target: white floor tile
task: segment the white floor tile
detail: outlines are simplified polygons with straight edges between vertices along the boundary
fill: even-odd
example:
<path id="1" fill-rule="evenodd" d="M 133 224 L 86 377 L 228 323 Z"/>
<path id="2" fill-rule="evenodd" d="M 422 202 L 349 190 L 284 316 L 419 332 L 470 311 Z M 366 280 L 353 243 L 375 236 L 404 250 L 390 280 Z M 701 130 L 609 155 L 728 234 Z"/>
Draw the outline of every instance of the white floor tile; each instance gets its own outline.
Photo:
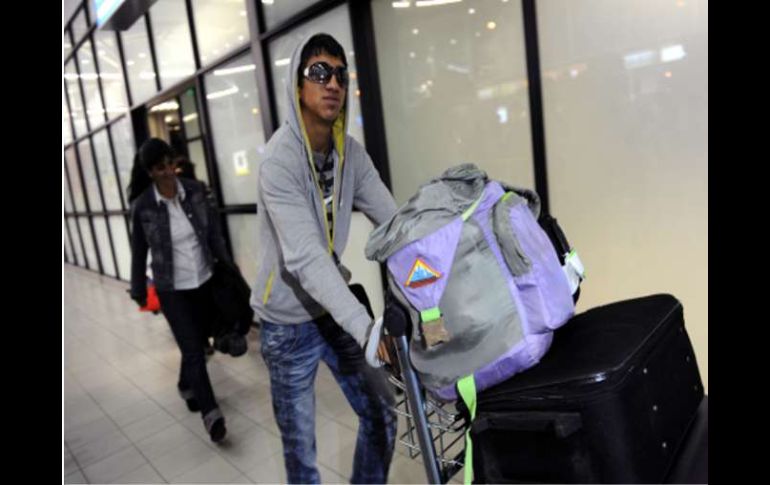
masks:
<path id="1" fill-rule="evenodd" d="M 113 483 L 128 484 L 148 484 L 167 483 L 150 464 L 146 464 L 132 471 L 118 477 Z"/>
<path id="2" fill-rule="evenodd" d="M 84 468 L 83 473 L 91 483 L 107 483 L 114 482 L 117 478 L 142 466 L 148 464 L 147 460 L 141 455 L 135 447 L 131 446 L 120 451 Z"/>
<path id="3" fill-rule="evenodd" d="M 138 442 L 157 433 L 161 433 L 166 429 L 177 422 L 170 414 L 163 410 L 159 410 L 155 413 L 121 428 L 126 436 L 133 442 Z"/>
<path id="4" fill-rule="evenodd" d="M 172 479 L 170 483 L 231 483 L 231 480 L 242 475 L 242 473 L 221 457 L 216 454 L 192 469 Z"/>
<path id="5" fill-rule="evenodd" d="M 89 483 L 84 476 L 79 470 L 75 472 L 70 474 L 64 477 L 64 484 L 85 484 Z"/>

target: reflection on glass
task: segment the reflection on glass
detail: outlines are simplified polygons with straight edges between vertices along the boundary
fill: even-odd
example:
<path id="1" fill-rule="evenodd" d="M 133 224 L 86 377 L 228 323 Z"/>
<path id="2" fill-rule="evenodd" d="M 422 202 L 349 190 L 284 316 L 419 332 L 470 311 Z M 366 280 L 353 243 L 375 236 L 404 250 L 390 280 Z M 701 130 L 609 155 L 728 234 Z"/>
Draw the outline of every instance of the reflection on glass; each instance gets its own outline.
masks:
<path id="1" fill-rule="evenodd" d="M 196 137 L 200 135 L 199 116 L 198 117 L 197 103 L 194 89 L 188 89 L 180 96 L 182 113 L 186 136 L 188 139 Z"/>
<path id="2" fill-rule="evenodd" d="M 66 174 L 65 170 L 65 166 L 63 163 L 62 168 L 62 190 L 64 211 L 68 214 L 74 212 L 74 206 L 72 200 L 72 194 Z"/>
<path id="3" fill-rule="evenodd" d="M 73 216 L 67 219 L 67 224 L 69 228 L 72 239 L 73 248 L 74 252 L 75 260 L 74 264 L 79 265 L 77 266 L 85 267 L 85 261 L 82 249 L 81 243 L 80 236 L 78 232 L 76 220 Z"/>
<path id="4" fill-rule="evenodd" d="M 317 2 L 319 0 L 261 0 L 263 13 L 265 18 L 265 23 L 268 30 L 293 16 L 301 11 Z"/>
<path id="5" fill-rule="evenodd" d="M 70 41 L 69 29 L 64 32 L 63 37 L 62 45 L 63 51 L 62 59 L 65 59 L 72 52 L 73 46 L 71 40 Z"/>
<path id="6" fill-rule="evenodd" d="M 66 99 L 64 90 L 65 88 L 63 83 L 62 102 L 62 118 L 63 116 L 62 134 L 63 142 L 65 145 L 72 142 L 73 139 L 72 134 L 72 128 L 71 128 L 69 111 L 67 107 Z"/>
<path id="7" fill-rule="evenodd" d="M 119 278 L 125 281 L 130 279 L 131 252 L 130 250 L 129 239 L 124 216 L 109 216 L 109 223 L 115 252 L 118 275 Z"/>
<path id="8" fill-rule="evenodd" d="M 74 62 L 70 61 L 65 67 L 65 73 L 64 75 L 66 88 L 71 110 L 70 114 L 73 118 L 76 138 L 87 134 L 86 122 L 82 99 L 80 92 L 79 77 L 75 68 Z"/>
<path id="9" fill-rule="evenodd" d="M 79 42 L 81 38 L 85 35 L 88 29 L 84 11 L 82 8 L 74 19 L 71 25 L 71 29 L 73 34 L 75 46 Z"/>
<path id="10" fill-rule="evenodd" d="M 85 211 L 85 202 L 77 166 L 77 161 L 75 151 L 75 146 L 71 146 L 64 152 L 66 167 L 73 194 L 75 207 L 75 211 L 80 212 Z"/>
<path id="11" fill-rule="evenodd" d="M 99 175 L 106 206 L 105 210 L 121 210 L 120 189 L 115 173 L 114 167 L 107 134 L 107 130 L 101 130 L 92 137 Z"/>
<path id="12" fill-rule="evenodd" d="M 134 156 L 136 149 L 134 142 L 132 129 L 129 116 L 124 117 L 109 127 L 111 133 L 118 171 L 118 175 L 124 200 L 128 203 L 128 186 L 133 163 Z"/>
<path id="13" fill-rule="evenodd" d="M 78 153 L 80 156 L 81 168 L 86 188 L 87 201 L 91 211 L 101 211 L 103 208 L 99 194 L 92 153 L 90 141 L 87 138 L 78 144 Z"/>
<path id="14" fill-rule="evenodd" d="M 74 259 L 72 251 L 69 237 L 65 226 L 63 224 L 62 231 L 62 236 L 64 244 L 64 248 L 65 260 L 69 263 L 74 264 Z M 66 224 L 65 220 L 63 223 Z"/>
<path id="15" fill-rule="evenodd" d="M 80 77 L 84 91 L 86 102 L 86 107 L 88 119 L 92 130 L 102 125 L 105 121 L 105 114 L 104 109 L 99 91 L 98 80 L 98 75 L 91 48 L 91 41 L 85 41 L 78 50 L 77 54 L 80 71 Z"/>
<path id="16" fill-rule="evenodd" d="M 98 30 L 94 34 L 94 38 L 101 80 L 106 106 L 106 111 L 107 117 L 111 119 L 126 112 L 128 108 L 128 103 L 126 94 L 126 90 L 116 37 L 116 33 L 112 31 Z"/>
<path id="17" fill-rule="evenodd" d="M 94 271 L 99 271 L 99 267 L 97 259 L 96 252 L 93 241 L 91 229 L 89 223 L 88 218 L 84 217 L 77 217 L 78 225 L 81 232 L 83 244 L 85 248 L 85 255 L 88 268 Z"/>
<path id="18" fill-rule="evenodd" d="M 123 45 L 127 71 L 132 99 L 134 105 L 142 103 L 155 94 L 157 90 L 155 77 L 156 77 L 151 58 L 148 36 L 144 16 L 141 16 L 129 29 L 121 34 Z"/>
<path id="19" fill-rule="evenodd" d="M 65 214 L 71 213 L 73 211 L 73 207 L 71 198 L 71 194 L 69 190 L 69 186 L 64 169 L 64 166 L 62 166 L 62 189 L 63 207 Z"/>
<path id="20" fill-rule="evenodd" d="M 198 180 L 203 181 L 206 185 L 210 185 L 209 179 L 205 162 L 205 158 L 203 144 L 202 140 L 197 140 L 192 142 L 188 143 L 187 148 L 190 160 L 194 166 L 195 174 Z"/>
<path id="21" fill-rule="evenodd" d="M 107 230 L 107 224 L 104 217 L 93 217 L 93 224 L 101 262 L 103 267 L 104 273 L 109 276 L 116 276 L 114 260 L 113 260 L 110 242 Z"/>
<path id="22" fill-rule="evenodd" d="M 588 308 L 627 297 L 663 291 L 676 295 L 683 303 L 688 321 L 695 323 L 690 330 L 704 384 L 708 376 L 708 1 L 658 2 L 631 0 L 625 2 L 576 0 L 569 2 L 542 0 L 537 5 L 543 79 L 543 102 L 551 207 L 591 275 L 591 291 L 580 298 L 580 307 Z"/>
<path id="23" fill-rule="evenodd" d="M 160 74 L 161 88 L 165 89 L 182 79 L 191 76 L 195 71 L 195 66 L 185 0 L 164 0 L 153 5 L 150 11 L 150 17 L 155 44 L 155 48 Z"/>
<path id="24" fill-rule="evenodd" d="M 372 6 L 389 157 L 394 196 L 401 204 L 416 192 L 419 186 L 448 168 L 463 163 L 474 163 L 494 178 L 525 187 L 534 188 L 523 23 L 520 2 L 488 1 L 413 3 L 409 8 L 397 8 L 389 1 L 374 1 Z"/>
<path id="25" fill-rule="evenodd" d="M 200 59 L 202 67 L 209 64 L 238 47 L 243 45 L 249 41 L 249 31 L 245 0 L 198 0 L 193 3 L 193 8 Z"/>
<path id="26" fill-rule="evenodd" d="M 259 108 L 258 92 L 253 71 L 255 67 L 249 53 L 205 76 L 206 95 L 211 121 L 213 141 L 221 186 L 225 203 L 234 204 L 255 203 L 258 168 L 264 148 L 264 134 Z"/>

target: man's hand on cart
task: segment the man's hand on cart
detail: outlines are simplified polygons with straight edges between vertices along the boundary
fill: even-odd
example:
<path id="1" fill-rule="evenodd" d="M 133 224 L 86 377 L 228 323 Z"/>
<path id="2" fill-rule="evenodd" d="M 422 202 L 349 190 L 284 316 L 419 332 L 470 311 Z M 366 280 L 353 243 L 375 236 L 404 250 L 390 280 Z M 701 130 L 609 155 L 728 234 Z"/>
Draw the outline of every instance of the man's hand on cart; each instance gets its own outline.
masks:
<path id="1" fill-rule="evenodd" d="M 376 368 L 380 367 L 385 363 L 391 364 L 390 356 L 386 344 L 386 342 L 383 338 L 383 318 L 381 317 L 374 322 L 365 346 L 365 355 L 367 363 L 371 366 Z"/>
<path id="2" fill-rule="evenodd" d="M 392 337 L 388 335 L 383 335 L 378 345 L 377 354 L 378 359 L 384 363 L 392 366 L 393 359 L 391 358 L 389 348 L 393 348 Z"/>

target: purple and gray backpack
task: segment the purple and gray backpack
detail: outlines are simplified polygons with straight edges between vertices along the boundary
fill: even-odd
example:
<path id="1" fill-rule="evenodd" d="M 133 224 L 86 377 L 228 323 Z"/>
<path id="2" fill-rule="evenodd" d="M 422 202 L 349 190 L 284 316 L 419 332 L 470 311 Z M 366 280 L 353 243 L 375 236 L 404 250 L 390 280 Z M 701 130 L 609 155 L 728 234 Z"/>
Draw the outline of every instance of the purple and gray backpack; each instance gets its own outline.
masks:
<path id="1" fill-rule="evenodd" d="M 424 386 L 443 401 L 457 399 L 457 382 L 471 376 L 478 392 L 535 365 L 550 347 L 553 331 L 564 324 L 574 313 L 573 295 L 584 273 L 575 254 L 558 254 L 549 238 L 538 223 L 539 199 L 535 193 L 488 179 L 486 173 L 469 163 L 450 169 L 425 185 L 385 223 L 372 232 L 366 247 L 366 258 L 386 263 L 390 290 L 396 299 L 409 311 L 413 325 L 410 350 L 411 361 Z M 567 258 L 564 266 L 559 262 L 562 255 Z"/>

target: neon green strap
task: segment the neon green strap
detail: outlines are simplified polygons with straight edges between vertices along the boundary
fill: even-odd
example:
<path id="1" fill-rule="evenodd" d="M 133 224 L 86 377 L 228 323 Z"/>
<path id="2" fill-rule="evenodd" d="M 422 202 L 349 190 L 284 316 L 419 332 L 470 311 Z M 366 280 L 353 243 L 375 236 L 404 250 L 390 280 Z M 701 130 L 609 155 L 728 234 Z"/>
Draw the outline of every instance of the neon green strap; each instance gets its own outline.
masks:
<path id="1" fill-rule="evenodd" d="M 462 214 L 462 217 L 463 221 L 467 221 L 471 216 L 474 212 L 484 197 L 484 193 L 482 192 L 481 196 Z"/>
<path id="2" fill-rule="evenodd" d="M 336 206 L 337 184 L 341 179 L 342 167 L 344 160 L 344 112 L 338 117 L 333 126 L 333 134 L 339 156 L 339 172 L 335 180 L 335 188 L 332 193 L 332 226 L 330 227 L 326 216 L 322 217 L 327 243 L 327 247 L 329 254 L 334 254 L 334 239 L 332 235 L 332 231 L 336 218 Z M 295 98 L 295 108 L 298 115 L 298 119 L 303 137 L 308 161 L 314 178 L 321 205 L 322 210 L 326 215 L 326 204 L 324 200 L 323 191 L 312 155 L 312 147 L 310 143 L 301 113 L 298 88 Z"/>
<path id="3" fill-rule="evenodd" d="M 438 307 L 434 307 L 420 312 L 422 322 L 425 323 L 437 320 L 441 318 L 441 314 Z"/>
<path id="4" fill-rule="evenodd" d="M 266 305 L 270 295 L 272 288 L 273 280 L 275 275 L 275 271 L 274 270 L 270 272 L 265 288 L 263 295 L 263 305 Z"/>
<path id="5" fill-rule="evenodd" d="M 460 396 L 470 412 L 471 420 L 475 419 L 476 411 L 476 389 L 474 376 L 472 374 L 461 379 L 457 382 L 457 386 Z M 473 469 L 473 463 L 472 444 L 470 434 L 470 425 L 466 434 L 464 468 L 464 484 L 469 485 L 472 483 L 474 478 Z"/>

